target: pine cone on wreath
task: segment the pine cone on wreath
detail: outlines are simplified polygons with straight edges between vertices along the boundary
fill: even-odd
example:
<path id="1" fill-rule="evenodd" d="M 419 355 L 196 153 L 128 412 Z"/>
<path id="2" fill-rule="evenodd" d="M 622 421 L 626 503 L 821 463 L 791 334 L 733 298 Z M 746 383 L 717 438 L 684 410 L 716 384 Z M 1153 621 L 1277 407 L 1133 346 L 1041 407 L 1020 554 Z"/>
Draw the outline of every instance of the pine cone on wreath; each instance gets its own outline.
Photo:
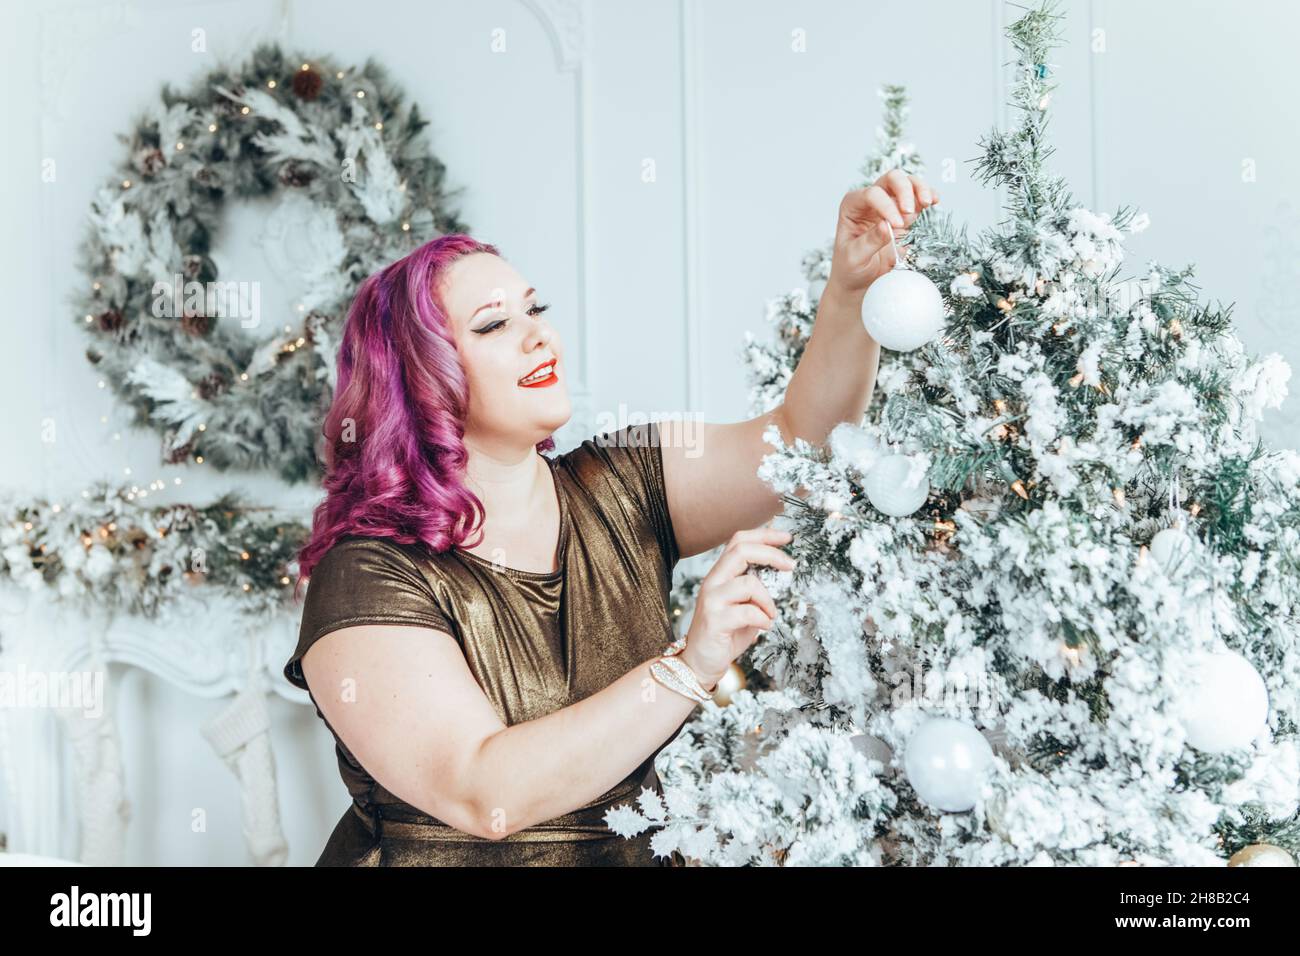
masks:
<path id="1" fill-rule="evenodd" d="M 304 338 L 307 346 L 314 346 L 316 342 L 316 333 L 317 329 L 320 325 L 328 320 L 328 316 L 314 310 L 307 314 L 304 320 Z"/>
<path id="2" fill-rule="evenodd" d="M 195 280 L 201 282 L 209 282 L 217 279 L 217 271 L 215 263 L 206 255 L 198 254 L 190 254 L 183 257 L 182 262 L 182 268 L 187 280 Z"/>
<path id="3" fill-rule="evenodd" d="M 181 328 L 190 335 L 196 337 L 204 337 L 210 332 L 213 321 L 211 317 L 187 312 L 180 320 Z"/>
<path id="4" fill-rule="evenodd" d="M 110 332 L 115 332 L 121 328 L 125 322 L 125 318 L 121 312 L 114 308 L 110 308 L 99 315 L 97 319 L 97 324 L 101 331 Z"/>
<path id="5" fill-rule="evenodd" d="M 299 188 L 309 185 L 314 180 L 314 173 L 309 169 L 295 162 L 291 161 L 281 166 L 278 175 L 279 180 L 284 186 Z"/>
<path id="6" fill-rule="evenodd" d="M 151 176 L 166 165 L 166 158 L 163 152 L 157 147 L 142 147 L 133 158 L 133 164 L 137 170 L 146 176 Z"/>
<path id="7" fill-rule="evenodd" d="M 228 384 L 220 372 L 213 372 L 200 381 L 197 386 L 200 397 L 206 400 L 210 400 L 225 391 Z"/>
<path id="8" fill-rule="evenodd" d="M 192 440 L 180 446 L 173 447 L 172 442 L 175 436 L 175 431 L 167 433 L 164 438 L 162 459 L 168 464 L 179 464 L 188 462 L 192 456 L 194 448 Z"/>
<path id="9" fill-rule="evenodd" d="M 312 68 L 305 70 L 300 70 L 294 73 L 291 85 L 295 94 L 303 101 L 313 101 L 318 97 L 323 86 L 322 75 Z"/>
<path id="10" fill-rule="evenodd" d="M 210 166 L 205 164 L 197 167 L 192 174 L 192 179 L 199 185 L 205 188 L 212 189 L 220 188 L 221 180 L 217 171 Z"/>

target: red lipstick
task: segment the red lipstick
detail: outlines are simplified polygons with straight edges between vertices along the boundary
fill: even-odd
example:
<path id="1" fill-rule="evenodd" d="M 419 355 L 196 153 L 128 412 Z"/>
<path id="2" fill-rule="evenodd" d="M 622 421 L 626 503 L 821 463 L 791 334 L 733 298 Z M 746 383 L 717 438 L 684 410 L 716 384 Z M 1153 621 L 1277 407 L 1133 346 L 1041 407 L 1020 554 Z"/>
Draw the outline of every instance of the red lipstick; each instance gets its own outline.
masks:
<path id="1" fill-rule="evenodd" d="M 545 377 L 525 384 L 520 380 L 520 387 L 531 388 L 547 387 L 555 383 L 558 379 L 554 370 L 557 360 L 552 359 L 540 364 L 523 378 L 525 378 L 551 365 L 550 373 Z"/>

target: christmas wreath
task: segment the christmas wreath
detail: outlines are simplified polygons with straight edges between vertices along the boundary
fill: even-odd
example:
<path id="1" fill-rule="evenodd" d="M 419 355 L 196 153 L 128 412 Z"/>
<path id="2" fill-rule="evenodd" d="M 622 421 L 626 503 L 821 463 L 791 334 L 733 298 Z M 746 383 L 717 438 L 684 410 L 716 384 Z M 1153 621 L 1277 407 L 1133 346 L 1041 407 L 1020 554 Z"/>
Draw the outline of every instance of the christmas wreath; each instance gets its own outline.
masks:
<path id="1" fill-rule="evenodd" d="M 437 235 L 467 229 L 444 204 L 460 192 L 443 189 L 445 168 L 420 142 L 425 120 L 372 60 L 360 68 L 339 67 L 325 57 L 289 56 L 270 43 L 257 48 L 242 69 L 215 69 L 184 94 L 164 85 L 160 98 L 122 139 L 130 148 L 121 170 L 93 201 L 81 263 L 88 280 L 75 296 L 78 321 L 93 338 L 86 355 L 102 372 L 101 382 L 135 410 L 135 423 L 163 431 L 163 461 L 208 463 L 217 468 L 270 469 L 292 483 L 319 477 L 316 436 L 332 391 L 337 334 L 356 287 L 366 276 Z M 229 198 L 248 199 L 275 195 L 302 228 L 309 248 L 294 256 L 304 291 L 290 315 L 268 317 L 271 338 L 248 332 L 262 318 L 248 306 L 258 300 L 257 283 L 222 281 L 211 255 L 222 205 Z"/>

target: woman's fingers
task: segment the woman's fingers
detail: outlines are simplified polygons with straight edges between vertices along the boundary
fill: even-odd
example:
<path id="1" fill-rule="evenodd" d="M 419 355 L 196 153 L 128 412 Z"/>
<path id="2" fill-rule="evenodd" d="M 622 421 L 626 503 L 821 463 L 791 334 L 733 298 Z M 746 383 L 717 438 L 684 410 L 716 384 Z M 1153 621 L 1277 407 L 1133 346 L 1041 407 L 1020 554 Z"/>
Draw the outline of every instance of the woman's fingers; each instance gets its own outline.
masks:
<path id="1" fill-rule="evenodd" d="M 925 183 L 921 177 L 911 174 L 910 179 L 913 185 L 920 206 L 917 208 L 924 208 L 930 206 L 938 201 L 938 194 Z"/>
<path id="2" fill-rule="evenodd" d="M 759 606 L 752 603 L 736 603 L 727 605 L 714 614 L 713 620 L 717 635 L 722 639 L 729 640 L 736 636 L 747 636 L 740 633 L 746 629 L 767 630 L 774 623 L 775 615 L 770 615 Z"/>
<path id="3" fill-rule="evenodd" d="M 744 529 L 733 534 L 717 560 L 701 581 L 701 587 L 714 586 L 744 573 L 749 563 L 767 564 L 788 569 L 793 568 L 795 562 L 788 555 L 778 550 L 778 546 L 786 545 L 794 539 L 789 531 L 765 526 L 751 529 Z"/>
<path id="4" fill-rule="evenodd" d="M 863 268 L 879 272 L 888 271 L 897 261 L 896 246 L 892 239 L 893 226 L 886 220 L 882 220 L 850 243 L 850 250 L 855 260 L 862 263 Z"/>
<path id="5" fill-rule="evenodd" d="M 792 570 L 795 564 L 793 559 L 773 545 L 751 540 L 745 540 L 728 546 L 702 581 L 702 586 L 707 583 L 715 586 L 743 574 L 750 564 L 766 565 L 786 570 Z"/>
<path id="6" fill-rule="evenodd" d="M 841 214 L 864 228 L 871 228 L 878 219 L 884 219 L 897 228 L 904 228 L 904 219 L 893 196 L 877 183 L 866 188 L 848 193 L 841 208 Z"/>
<path id="7" fill-rule="evenodd" d="M 937 195 L 919 176 L 906 174 L 900 169 L 895 168 L 888 171 L 878 180 L 877 185 L 882 185 L 893 200 L 903 219 L 905 226 L 910 226 L 924 209 L 937 202 Z"/>
<path id="8" fill-rule="evenodd" d="M 777 611 L 774 601 L 760 579 L 753 575 L 743 574 L 720 585 L 714 590 L 714 594 L 724 600 L 737 605 L 744 605 L 751 602 L 765 612 L 769 618 L 775 618 Z"/>
<path id="9" fill-rule="evenodd" d="M 897 230 L 905 230 L 924 209 L 938 201 L 937 193 L 918 176 L 907 174 L 896 168 L 888 171 L 870 186 L 847 193 L 842 201 L 840 211 L 842 217 L 854 223 L 863 231 L 869 231 L 877 220 L 886 220 Z"/>
<path id="10" fill-rule="evenodd" d="M 766 630 L 772 625 L 775 614 L 770 617 L 759 608 L 752 604 L 736 605 L 739 618 L 738 624 L 732 632 L 748 627 L 756 628 L 761 631 Z"/>
<path id="11" fill-rule="evenodd" d="M 895 168 L 890 170 L 883 175 L 880 180 L 894 200 L 899 211 L 905 219 L 919 212 L 917 193 L 912 179 L 900 169 Z"/>
<path id="12" fill-rule="evenodd" d="M 773 545 L 781 545 L 788 544 L 793 538 L 792 534 L 787 531 L 767 526 L 761 526 L 757 528 L 741 530 L 733 534 L 723 552 L 724 553 L 745 542 L 755 542 Z"/>

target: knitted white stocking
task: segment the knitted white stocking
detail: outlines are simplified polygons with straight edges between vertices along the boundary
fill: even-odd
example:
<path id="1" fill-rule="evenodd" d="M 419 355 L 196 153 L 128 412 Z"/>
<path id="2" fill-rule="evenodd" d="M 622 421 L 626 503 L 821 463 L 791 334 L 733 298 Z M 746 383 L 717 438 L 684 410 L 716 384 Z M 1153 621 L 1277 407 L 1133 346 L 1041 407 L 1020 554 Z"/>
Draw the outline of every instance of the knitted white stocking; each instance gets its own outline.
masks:
<path id="1" fill-rule="evenodd" d="M 132 809 L 125 795 L 124 775 L 116 725 L 110 708 L 107 690 L 108 668 L 101 665 L 99 670 L 85 673 L 103 677 L 102 696 L 93 716 L 86 716 L 86 708 L 56 707 L 74 754 L 76 800 L 81 828 L 80 862 L 93 866 L 119 866 L 123 863 L 126 828 Z"/>
<path id="2" fill-rule="evenodd" d="M 265 701 L 265 690 L 260 678 L 256 678 L 237 694 L 228 707 L 219 713 L 202 728 L 202 735 L 235 774 L 241 785 L 242 830 L 256 866 L 282 866 L 288 857 L 288 847 L 280 823 L 275 768 L 269 733 L 269 717 Z"/>

